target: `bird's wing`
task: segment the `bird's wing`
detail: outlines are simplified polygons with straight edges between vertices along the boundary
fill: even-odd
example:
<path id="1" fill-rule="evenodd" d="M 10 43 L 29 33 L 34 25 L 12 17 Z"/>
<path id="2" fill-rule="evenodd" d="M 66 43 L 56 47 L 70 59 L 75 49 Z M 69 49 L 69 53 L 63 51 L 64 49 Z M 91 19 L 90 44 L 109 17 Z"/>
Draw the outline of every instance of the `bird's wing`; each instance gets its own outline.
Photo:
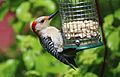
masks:
<path id="1" fill-rule="evenodd" d="M 48 50 L 48 54 L 49 53 L 60 61 L 63 62 L 63 63 L 68 65 L 74 69 L 73 65 L 65 58 L 67 57 L 63 57 L 65 56 L 57 52 L 57 50 L 54 46 L 54 43 L 50 37 L 46 37 L 40 36 L 40 42 L 43 47 L 47 52 Z"/>

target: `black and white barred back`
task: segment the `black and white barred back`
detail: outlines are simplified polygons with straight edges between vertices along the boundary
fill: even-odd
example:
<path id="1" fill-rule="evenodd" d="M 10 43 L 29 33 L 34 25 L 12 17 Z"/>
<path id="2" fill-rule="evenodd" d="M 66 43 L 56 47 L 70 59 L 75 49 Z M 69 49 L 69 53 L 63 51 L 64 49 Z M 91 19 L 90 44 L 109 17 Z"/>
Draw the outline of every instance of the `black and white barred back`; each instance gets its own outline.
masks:
<path id="1" fill-rule="evenodd" d="M 71 64 L 65 57 L 65 56 L 61 54 L 58 52 L 57 53 L 57 49 L 54 47 L 54 43 L 50 37 L 42 37 L 41 35 L 40 39 L 39 39 L 41 44 L 46 51 L 48 51 L 48 53 L 49 53 L 59 60 L 59 61 L 63 62 L 63 63 L 68 65 L 74 69 L 74 68 Z"/>
<path id="2" fill-rule="evenodd" d="M 65 62 L 64 59 L 62 56 L 61 57 L 54 46 L 54 44 L 50 37 L 40 37 L 40 42 L 45 50 L 47 51 L 56 58 L 66 64 L 68 64 L 65 59 Z"/>

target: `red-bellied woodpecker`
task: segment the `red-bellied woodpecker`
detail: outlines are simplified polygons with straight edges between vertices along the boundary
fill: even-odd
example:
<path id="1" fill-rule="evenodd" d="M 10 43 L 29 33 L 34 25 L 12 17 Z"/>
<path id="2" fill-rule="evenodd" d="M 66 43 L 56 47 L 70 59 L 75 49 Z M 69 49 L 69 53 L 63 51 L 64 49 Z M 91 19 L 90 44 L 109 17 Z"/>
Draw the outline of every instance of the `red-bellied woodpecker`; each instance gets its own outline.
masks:
<path id="1" fill-rule="evenodd" d="M 31 27 L 33 31 L 38 37 L 43 48 L 47 51 L 53 56 L 57 59 L 65 64 L 66 64 L 73 68 L 74 70 L 74 67 L 78 67 L 77 66 L 74 60 L 74 59 L 76 55 L 75 49 L 73 48 L 68 49 L 64 50 L 63 47 L 63 39 L 61 33 L 58 29 L 54 27 L 49 25 L 50 21 L 58 12 L 58 11 L 54 13 L 49 16 L 42 16 L 38 18 L 32 22 Z"/>

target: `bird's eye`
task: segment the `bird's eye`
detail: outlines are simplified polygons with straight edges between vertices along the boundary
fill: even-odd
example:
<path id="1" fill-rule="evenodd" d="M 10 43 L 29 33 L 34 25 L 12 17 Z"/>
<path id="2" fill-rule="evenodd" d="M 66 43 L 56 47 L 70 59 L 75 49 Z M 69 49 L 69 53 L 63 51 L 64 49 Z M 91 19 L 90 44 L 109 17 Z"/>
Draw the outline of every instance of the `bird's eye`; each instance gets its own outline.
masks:
<path id="1" fill-rule="evenodd" d="M 44 23 L 45 20 L 41 20 L 40 23 Z"/>

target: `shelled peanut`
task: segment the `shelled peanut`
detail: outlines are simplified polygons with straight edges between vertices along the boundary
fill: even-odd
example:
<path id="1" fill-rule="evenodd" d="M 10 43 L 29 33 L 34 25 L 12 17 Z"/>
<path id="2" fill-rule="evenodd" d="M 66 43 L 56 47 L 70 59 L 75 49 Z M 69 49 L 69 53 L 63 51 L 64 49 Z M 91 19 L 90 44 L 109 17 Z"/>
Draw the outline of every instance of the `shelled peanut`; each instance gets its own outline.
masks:
<path id="1" fill-rule="evenodd" d="M 65 23 L 64 23 L 62 28 L 66 38 L 69 39 L 78 37 L 82 39 L 83 38 L 90 38 L 95 37 L 99 35 L 100 35 L 98 31 L 99 24 L 98 23 L 98 22 L 91 20 L 85 20 L 83 21 L 76 21 Z"/>

